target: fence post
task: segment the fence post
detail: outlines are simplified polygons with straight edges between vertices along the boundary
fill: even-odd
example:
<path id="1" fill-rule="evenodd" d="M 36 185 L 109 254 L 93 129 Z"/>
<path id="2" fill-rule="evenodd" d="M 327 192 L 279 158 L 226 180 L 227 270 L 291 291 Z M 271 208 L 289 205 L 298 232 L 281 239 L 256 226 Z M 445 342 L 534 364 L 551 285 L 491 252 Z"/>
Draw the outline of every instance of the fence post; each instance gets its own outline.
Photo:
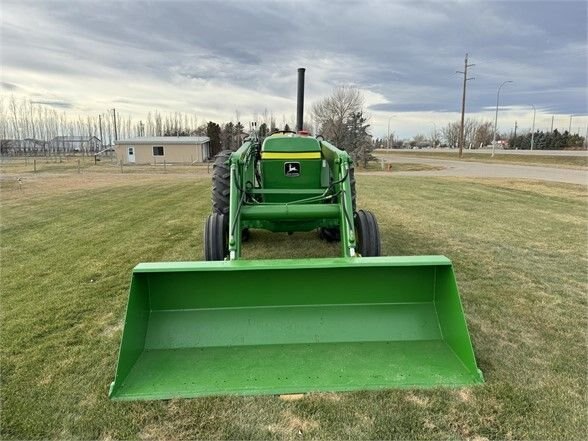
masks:
<path id="1" fill-rule="evenodd" d="M 81 173 L 80 164 L 80 159 L 78 159 L 77 162 L 77 170 L 78 174 Z"/>
<path id="2" fill-rule="evenodd" d="M 34 172 L 38 171 L 37 170 L 36 165 L 36 159 L 33 160 Z"/>
<path id="3" fill-rule="evenodd" d="M 122 174 L 123 172 L 123 161 L 121 158 L 120 163 L 120 168 Z"/>
<path id="4" fill-rule="evenodd" d="M 163 165 L 164 169 L 164 173 L 166 173 L 166 161 L 164 158 Z"/>

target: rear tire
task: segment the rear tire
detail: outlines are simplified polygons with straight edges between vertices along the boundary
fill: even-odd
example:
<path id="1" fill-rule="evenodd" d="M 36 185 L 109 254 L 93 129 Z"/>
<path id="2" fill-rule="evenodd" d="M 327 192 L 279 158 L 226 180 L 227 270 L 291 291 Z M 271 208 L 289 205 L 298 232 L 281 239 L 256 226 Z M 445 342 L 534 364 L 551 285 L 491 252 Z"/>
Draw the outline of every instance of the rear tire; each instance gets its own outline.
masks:
<path id="1" fill-rule="evenodd" d="M 359 210 L 354 215 L 354 220 L 357 244 L 356 249 L 357 253 L 364 257 L 371 257 L 380 256 L 381 252 L 381 246 L 379 228 L 374 214 L 369 211 Z"/>
<path id="2" fill-rule="evenodd" d="M 217 154 L 213 165 L 212 186 L 212 200 L 213 212 L 225 215 L 229 213 L 230 195 L 230 171 L 229 158 L 233 152 L 230 150 L 224 150 Z"/>
<path id="3" fill-rule="evenodd" d="M 223 214 L 213 213 L 208 216 L 205 226 L 204 236 L 205 260 L 208 261 L 223 261 L 228 254 L 228 226 L 227 217 Z"/>

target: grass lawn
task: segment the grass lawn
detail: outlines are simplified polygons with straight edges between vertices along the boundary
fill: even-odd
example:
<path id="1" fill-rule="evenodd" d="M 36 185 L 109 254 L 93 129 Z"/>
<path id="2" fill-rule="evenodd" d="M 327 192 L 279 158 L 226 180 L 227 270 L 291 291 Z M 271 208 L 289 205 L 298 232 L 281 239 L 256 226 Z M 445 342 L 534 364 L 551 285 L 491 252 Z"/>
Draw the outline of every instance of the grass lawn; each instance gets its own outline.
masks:
<path id="1" fill-rule="evenodd" d="M 426 171 L 439 170 L 443 169 L 443 167 L 427 164 L 420 163 L 398 162 L 388 162 L 386 161 L 383 168 L 380 161 L 370 161 L 365 169 L 362 165 L 356 166 L 356 172 L 369 172 L 374 171 L 378 172 L 383 171 L 395 172 L 404 171 Z"/>
<path id="2" fill-rule="evenodd" d="M 587 191 L 580 186 L 501 180 L 477 180 L 359 175 L 358 180 L 358 206 L 374 210 L 379 220 L 385 255 L 445 254 L 453 260 L 479 367 L 485 372 L 486 384 L 475 388 L 312 394 L 291 402 L 275 396 L 249 397 L 225 397 L 147 402 L 111 402 L 106 398 L 114 373 L 131 269 L 138 261 L 201 260 L 203 222 L 210 209 L 209 179 L 207 175 L 75 173 L 27 175 L 17 186 L 14 176 L 2 176 L 0 333 L 1 389 L 0 439 L 94 438 L 321 439 L 349 438 L 376 439 L 585 439 L 588 435 L 587 352 L 588 322 L 587 287 Z M 255 231 L 245 249 L 246 257 L 299 257 L 337 255 L 338 246 L 317 241 L 316 234 L 275 235 Z"/>
<path id="3" fill-rule="evenodd" d="M 588 168 L 588 156 L 554 155 L 524 155 L 497 153 L 492 158 L 490 153 L 475 153 L 464 151 L 461 160 L 468 161 L 482 162 L 501 163 L 525 165 L 534 165 L 554 167 L 575 168 Z M 421 151 L 417 150 L 413 151 L 391 151 L 379 150 L 375 153 L 384 158 L 391 154 L 396 155 L 453 160 L 459 160 L 458 150 L 444 151 Z"/>

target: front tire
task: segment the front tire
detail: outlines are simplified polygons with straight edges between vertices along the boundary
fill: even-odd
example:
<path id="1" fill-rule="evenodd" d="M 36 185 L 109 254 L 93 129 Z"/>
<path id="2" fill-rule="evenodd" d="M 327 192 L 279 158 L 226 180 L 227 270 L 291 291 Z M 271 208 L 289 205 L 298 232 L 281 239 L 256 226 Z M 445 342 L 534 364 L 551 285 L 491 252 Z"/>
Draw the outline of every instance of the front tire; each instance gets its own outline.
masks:
<path id="1" fill-rule="evenodd" d="M 356 249 L 357 253 L 364 257 L 373 257 L 381 255 L 381 245 L 379 228 L 374 214 L 369 211 L 359 210 L 354 215 L 354 220 L 357 244 Z"/>
<path id="2" fill-rule="evenodd" d="M 223 261 L 228 255 L 228 217 L 223 214 L 213 213 L 208 216 L 205 226 L 204 236 L 205 260 L 208 261 Z"/>

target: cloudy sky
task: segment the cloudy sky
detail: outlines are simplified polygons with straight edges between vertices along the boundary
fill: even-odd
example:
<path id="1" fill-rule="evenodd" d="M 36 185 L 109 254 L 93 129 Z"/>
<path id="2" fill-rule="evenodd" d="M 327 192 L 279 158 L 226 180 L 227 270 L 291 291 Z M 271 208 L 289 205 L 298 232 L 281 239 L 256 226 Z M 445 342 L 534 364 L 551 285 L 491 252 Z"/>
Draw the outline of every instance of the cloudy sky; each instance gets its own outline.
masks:
<path id="1" fill-rule="evenodd" d="M 245 123 L 268 108 L 280 123 L 294 120 L 295 107 L 296 67 L 307 67 L 307 104 L 324 96 L 337 85 L 351 84 L 363 89 L 374 135 L 383 136 L 390 121 L 391 130 L 404 137 L 425 132 L 457 119 L 461 101 L 462 78 L 454 71 L 463 69 L 465 52 L 470 54 L 472 81 L 468 82 L 467 115 L 493 120 L 497 86 L 508 79 L 514 82 L 502 88 L 499 129 L 508 130 L 516 120 L 522 129 L 531 128 L 532 104 L 537 108 L 537 128 L 548 129 L 555 114 L 555 127 L 568 128 L 570 114 L 574 114 L 572 129 L 584 135 L 588 121 L 587 88 L 587 3 L 583 1 L 412 1 L 408 2 L 348 1 L 277 2 L 263 1 L 182 2 L 170 1 L 0 1 L 1 94 L 27 97 L 31 100 L 76 114 L 98 113 L 115 106 L 119 112 L 143 119 L 150 110 L 194 112 L 202 119 L 233 120 L 237 110 Z"/>

